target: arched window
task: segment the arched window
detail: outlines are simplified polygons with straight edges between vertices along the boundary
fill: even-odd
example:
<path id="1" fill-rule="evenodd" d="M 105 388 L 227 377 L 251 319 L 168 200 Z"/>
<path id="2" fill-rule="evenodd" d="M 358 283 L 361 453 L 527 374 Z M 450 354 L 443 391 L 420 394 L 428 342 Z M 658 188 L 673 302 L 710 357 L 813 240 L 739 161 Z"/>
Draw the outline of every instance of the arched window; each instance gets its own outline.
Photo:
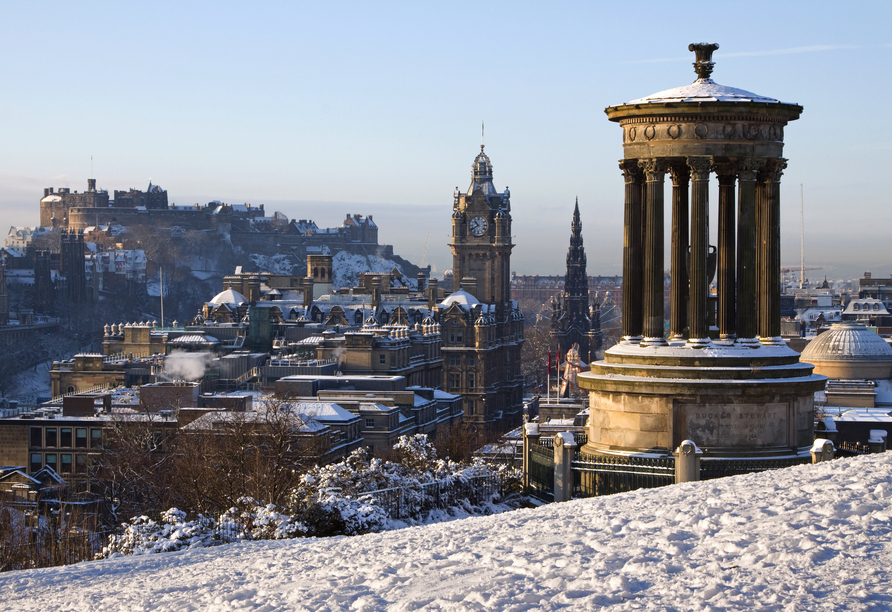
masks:
<path id="1" fill-rule="evenodd" d="M 876 302 L 873 306 L 873 310 L 876 311 L 880 310 L 879 309 L 879 304 L 877 303 Z"/>
<path id="2" fill-rule="evenodd" d="M 854 303 L 853 305 L 853 309 L 854 311 L 858 311 L 860 310 L 860 306 L 858 303 Z"/>

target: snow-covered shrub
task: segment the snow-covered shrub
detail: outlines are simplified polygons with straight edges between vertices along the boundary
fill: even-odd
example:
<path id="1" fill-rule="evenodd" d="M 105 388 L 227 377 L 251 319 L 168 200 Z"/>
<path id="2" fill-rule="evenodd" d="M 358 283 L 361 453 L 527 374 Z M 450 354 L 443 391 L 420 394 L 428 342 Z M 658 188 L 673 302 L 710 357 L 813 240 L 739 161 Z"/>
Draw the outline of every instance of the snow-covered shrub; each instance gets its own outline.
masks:
<path id="1" fill-rule="evenodd" d="M 109 544 L 95 557 L 98 559 L 115 557 L 121 555 L 134 555 L 173 551 L 189 548 L 206 547 L 219 542 L 215 540 L 216 533 L 213 520 L 200 515 L 195 520 L 186 521 L 186 513 L 175 507 L 161 513 L 161 521 L 157 522 L 146 516 L 135 517 L 131 523 L 123 523 L 123 534 L 110 536 Z"/>
<path id="2" fill-rule="evenodd" d="M 275 504 L 263 504 L 250 497 L 243 497 L 238 500 L 238 506 L 231 508 L 219 517 L 217 524 L 218 533 L 226 540 L 247 539 L 253 540 L 274 539 L 287 539 L 301 536 L 307 533 L 307 527 L 291 515 L 279 512 Z"/>
<path id="3" fill-rule="evenodd" d="M 402 436 L 393 447 L 398 461 L 385 461 L 371 458 L 365 449 L 357 449 L 342 462 L 314 468 L 305 474 L 291 493 L 290 504 L 311 535 L 319 536 L 362 533 L 385 529 L 391 519 L 413 522 L 421 521 L 435 508 L 447 509 L 451 507 L 469 514 L 481 514 L 500 501 L 500 491 L 512 490 L 511 481 L 520 482 L 519 471 L 503 466 L 489 466 L 480 459 L 469 465 L 436 458 L 435 448 L 423 433 L 412 436 Z M 481 492 L 478 488 L 481 478 L 496 479 L 497 487 Z"/>

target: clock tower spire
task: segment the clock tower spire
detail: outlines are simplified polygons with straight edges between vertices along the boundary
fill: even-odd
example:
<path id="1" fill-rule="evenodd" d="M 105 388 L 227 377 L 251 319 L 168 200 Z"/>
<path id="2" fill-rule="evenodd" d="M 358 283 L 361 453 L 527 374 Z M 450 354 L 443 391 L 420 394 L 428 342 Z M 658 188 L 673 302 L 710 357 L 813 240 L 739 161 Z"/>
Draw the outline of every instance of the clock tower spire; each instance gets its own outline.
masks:
<path id="1" fill-rule="evenodd" d="M 481 302 L 492 304 L 502 313 L 506 307 L 506 303 L 510 301 L 510 253 L 514 246 L 511 242 L 510 192 L 507 187 L 500 193 L 494 185 L 492 164 L 482 145 L 472 165 L 471 183 L 466 193 L 455 190 L 453 208 L 453 233 L 450 245 L 453 253 L 453 272 L 457 290 L 460 283 Z"/>

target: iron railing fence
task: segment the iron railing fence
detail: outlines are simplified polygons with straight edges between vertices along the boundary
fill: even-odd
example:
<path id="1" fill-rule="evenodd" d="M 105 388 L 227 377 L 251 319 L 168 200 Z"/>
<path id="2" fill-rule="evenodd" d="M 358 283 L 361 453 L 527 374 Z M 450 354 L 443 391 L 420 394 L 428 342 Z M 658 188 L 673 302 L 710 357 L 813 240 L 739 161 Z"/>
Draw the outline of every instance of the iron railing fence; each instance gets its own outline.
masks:
<path id="1" fill-rule="evenodd" d="M 702 458 L 700 465 L 700 481 L 742 474 L 761 472 L 776 469 L 780 469 L 812 462 L 811 456 L 805 457 L 794 457 L 783 459 L 742 459 L 738 460 L 720 459 L 713 460 Z"/>
<path id="2" fill-rule="evenodd" d="M 836 451 L 835 458 L 851 457 L 863 455 L 871 453 L 868 445 L 857 442 L 849 443 L 851 442 L 840 442 L 835 444 Z"/>
<path id="3" fill-rule="evenodd" d="M 357 494 L 358 499 L 370 498 L 385 510 L 391 518 L 422 518 L 435 509 L 444 509 L 468 504 L 477 505 L 502 493 L 500 479 L 495 476 L 479 476 L 466 479 L 456 478 L 404 487 L 385 489 Z"/>
<path id="4" fill-rule="evenodd" d="M 114 531 L 86 531 L 64 535 L 43 532 L 28 529 L 29 533 L 23 533 L 21 539 L 7 533 L 5 541 L 0 541 L 0 572 L 5 571 L 66 565 L 92 559 L 107 545 L 109 537 Z"/>
<path id="5" fill-rule="evenodd" d="M 554 453 L 552 448 L 534 444 L 530 446 L 529 469 L 529 494 L 545 502 L 554 502 L 554 480 L 555 472 Z"/>
<path id="6" fill-rule="evenodd" d="M 571 464 L 573 482 L 572 497 L 587 497 L 607 495 L 643 488 L 654 488 L 674 484 L 675 480 L 675 458 L 659 458 L 628 456 L 597 456 L 577 452 Z"/>

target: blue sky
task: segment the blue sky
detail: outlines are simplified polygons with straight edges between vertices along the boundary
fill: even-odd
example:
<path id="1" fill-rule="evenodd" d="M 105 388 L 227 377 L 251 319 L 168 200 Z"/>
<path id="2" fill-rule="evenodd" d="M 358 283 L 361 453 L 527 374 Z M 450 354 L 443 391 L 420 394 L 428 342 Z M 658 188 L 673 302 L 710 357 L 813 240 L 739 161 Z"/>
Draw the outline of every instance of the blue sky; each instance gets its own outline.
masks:
<path id="1" fill-rule="evenodd" d="M 562 274 L 574 199 L 579 196 L 590 273 L 620 273 L 623 182 L 615 163 L 622 155 L 620 128 L 606 119 L 603 108 L 694 81 L 689 42 L 718 41 L 714 81 L 805 106 L 802 118 L 787 128 L 785 154 L 791 160 L 782 184 L 783 263 L 799 261 L 799 184 L 804 184 L 807 265 L 823 266 L 830 279 L 862 273 L 892 274 L 887 236 L 892 207 L 885 183 L 892 149 L 892 129 L 886 115 L 892 95 L 892 2 L 749 2 L 745 4 L 690 2 L 449 2 L 133 3 L 6 2 L 0 6 L 3 136 L 0 146 L 0 221 L 3 226 L 36 224 L 43 187 L 83 189 L 91 171 L 104 189 L 145 188 L 150 179 L 167 189 L 172 203 L 250 202 L 328 226 L 338 225 L 346 213 L 372 214 L 381 227 L 381 239 L 410 260 L 419 261 L 429 232 L 427 260 L 440 273 L 452 264 L 447 244 L 453 188 L 467 188 L 471 162 L 479 149 L 481 119 L 486 122 L 486 149 L 493 162 L 496 186 L 511 188 L 516 245 L 511 267 L 519 273 Z"/>

